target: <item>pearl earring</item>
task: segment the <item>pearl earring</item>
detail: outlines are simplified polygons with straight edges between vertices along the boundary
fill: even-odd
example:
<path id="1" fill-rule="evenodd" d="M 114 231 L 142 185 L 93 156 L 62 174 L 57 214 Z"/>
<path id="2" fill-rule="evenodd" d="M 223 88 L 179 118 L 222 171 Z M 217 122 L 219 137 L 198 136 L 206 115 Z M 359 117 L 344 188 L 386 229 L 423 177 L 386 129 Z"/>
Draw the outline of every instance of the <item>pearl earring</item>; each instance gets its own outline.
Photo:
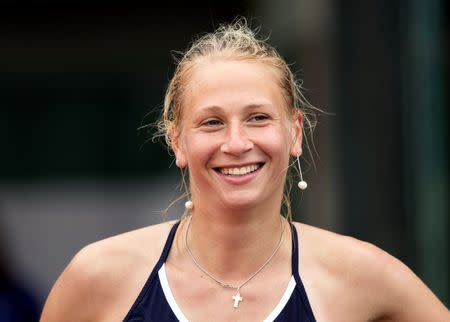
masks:
<path id="1" fill-rule="evenodd" d="M 188 210 L 192 210 L 194 205 L 193 206 L 193 202 L 190 200 L 189 200 L 185 202 L 185 208 Z"/>
<path id="2" fill-rule="evenodd" d="M 301 152 L 300 152 L 298 153 L 297 154 L 297 159 L 299 174 L 300 178 L 300 182 L 298 182 L 298 185 L 299 189 L 304 190 L 307 188 L 307 182 L 303 180 L 303 178 L 300 163 L 299 159 Z"/>

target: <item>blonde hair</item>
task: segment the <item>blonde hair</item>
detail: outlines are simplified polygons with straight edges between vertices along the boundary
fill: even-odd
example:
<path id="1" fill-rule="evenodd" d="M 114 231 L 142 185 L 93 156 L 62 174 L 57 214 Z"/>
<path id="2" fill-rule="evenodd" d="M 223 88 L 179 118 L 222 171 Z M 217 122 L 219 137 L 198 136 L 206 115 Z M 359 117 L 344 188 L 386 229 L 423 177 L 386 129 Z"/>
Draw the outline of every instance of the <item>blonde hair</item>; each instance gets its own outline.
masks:
<path id="1" fill-rule="evenodd" d="M 189 49 L 176 60 L 177 65 L 174 74 L 169 83 L 166 91 L 161 119 L 157 122 L 157 132 L 153 138 L 163 137 L 170 151 L 172 144 L 172 140 L 178 131 L 182 117 L 183 92 L 189 81 L 189 77 L 193 68 L 204 58 L 217 58 L 233 60 L 243 60 L 256 61 L 272 67 L 280 76 L 279 85 L 282 90 L 286 105 L 287 113 L 294 117 L 300 111 L 303 116 L 303 135 L 307 149 L 312 153 L 308 141 L 307 130 L 311 141 L 314 127 L 316 123 L 315 112 L 316 108 L 309 103 L 303 94 L 301 85 L 296 79 L 288 65 L 275 48 L 268 44 L 266 39 L 260 39 L 256 36 L 258 31 L 253 31 L 247 24 L 246 18 L 239 18 L 234 23 L 221 25 L 218 29 L 199 38 L 193 42 Z M 292 219 L 292 213 L 290 199 L 290 193 L 292 186 L 291 174 L 288 172 L 283 195 L 282 204 L 288 219 Z M 185 194 L 176 199 L 174 203 L 188 195 L 187 173 L 183 173 L 182 184 L 187 190 Z"/>

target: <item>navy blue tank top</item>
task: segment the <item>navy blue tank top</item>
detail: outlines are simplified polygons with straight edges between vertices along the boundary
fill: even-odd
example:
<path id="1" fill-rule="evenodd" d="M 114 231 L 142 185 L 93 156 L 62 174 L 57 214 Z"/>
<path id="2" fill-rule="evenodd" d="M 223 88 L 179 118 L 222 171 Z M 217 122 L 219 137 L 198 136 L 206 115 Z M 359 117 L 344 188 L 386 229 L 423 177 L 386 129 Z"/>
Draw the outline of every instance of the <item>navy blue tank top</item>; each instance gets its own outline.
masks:
<path id="1" fill-rule="evenodd" d="M 126 322 L 159 322 L 188 321 L 177 304 L 170 289 L 165 272 L 165 262 L 169 253 L 179 222 L 172 227 L 161 255 L 139 295 L 124 320 Z M 280 301 L 268 317 L 263 321 L 276 321 L 274 322 L 289 321 L 316 322 L 298 271 L 298 241 L 296 227 L 291 223 L 292 231 L 292 277 Z"/>

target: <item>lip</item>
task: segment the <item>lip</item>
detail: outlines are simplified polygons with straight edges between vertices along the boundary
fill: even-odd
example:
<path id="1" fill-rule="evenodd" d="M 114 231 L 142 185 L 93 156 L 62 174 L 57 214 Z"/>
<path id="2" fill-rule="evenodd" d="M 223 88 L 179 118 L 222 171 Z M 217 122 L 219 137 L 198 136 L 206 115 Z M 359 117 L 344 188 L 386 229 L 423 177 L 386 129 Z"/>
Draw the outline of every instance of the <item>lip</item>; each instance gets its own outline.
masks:
<path id="1" fill-rule="evenodd" d="M 257 164 L 261 166 L 261 168 L 264 164 L 264 162 L 260 162 L 257 161 L 253 162 L 249 162 L 237 164 L 233 164 L 221 165 L 215 166 L 213 167 L 215 170 L 219 168 L 237 168 L 249 166 L 255 164 Z"/>
<path id="2" fill-rule="evenodd" d="M 253 180 L 259 173 L 264 166 L 266 164 L 262 162 L 251 162 L 249 163 L 242 164 L 236 165 L 229 165 L 221 167 L 214 167 L 214 172 L 224 181 L 229 184 L 234 185 L 241 185 L 246 184 Z M 260 166 L 258 169 L 250 173 L 243 175 L 236 176 L 234 175 L 227 175 L 220 172 L 219 168 L 238 168 L 248 166 L 253 164 L 259 164 Z"/>

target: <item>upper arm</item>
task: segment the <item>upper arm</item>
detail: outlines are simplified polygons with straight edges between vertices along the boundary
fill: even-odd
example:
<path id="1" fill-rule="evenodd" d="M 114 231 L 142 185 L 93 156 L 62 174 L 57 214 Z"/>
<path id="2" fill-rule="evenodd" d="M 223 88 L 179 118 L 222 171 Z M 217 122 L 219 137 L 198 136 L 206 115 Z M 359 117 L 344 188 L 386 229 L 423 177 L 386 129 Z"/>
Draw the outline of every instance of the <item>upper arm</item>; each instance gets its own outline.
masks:
<path id="1" fill-rule="evenodd" d="M 95 299 L 92 293 L 93 287 L 93 273 L 89 271 L 89 263 L 91 255 L 86 247 L 77 254 L 56 281 L 48 297 L 43 310 L 41 318 L 41 322 L 76 321 L 95 321 L 95 307 L 92 299 Z"/>
<path id="2" fill-rule="evenodd" d="M 414 322 L 425 321 L 450 321 L 450 317 L 449 312 L 446 308 L 426 285 L 403 263 L 394 257 L 372 245 L 367 245 L 367 265 L 369 274 L 367 279 L 370 284 L 370 289 L 368 292 L 374 291 L 373 295 L 379 299 L 377 310 L 377 315 L 389 320 Z"/>
<path id="3" fill-rule="evenodd" d="M 420 279 L 403 263 L 374 245 L 346 236 L 339 235 L 310 226 L 297 224 L 296 228 L 300 231 L 299 238 L 300 251 L 302 255 L 301 262 L 299 257 L 299 268 L 313 310 L 318 321 L 406 321 L 410 322 L 429 321 L 450 321 L 449 311 Z"/>
<path id="4" fill-rule="evenodd" d="M 425 284 L 404 264 L 395 258 L 385 253 L 381 256 L 386 257 L 383 261 L 386 265 L 383 274 L 383 278 L 386 289 L 385 295 L 386 301 L 386 306 L 388 309 L 388 316 L 391 316 L 393 320 L 398 321 L 418 322 L 421 321 L 450 321 L 450 314 L 448 310 Z"/>
<path id="5" fill-rule="evenodd" d="M 110 321 L 114 320 L 119 316 L 124 315 L 131 306 L 148 278 L 149 269 L 155 265 L 161 253 L 168 232 L 172 226 L 172 222 L 159 225 L 151 226 L 108 238 L 84 247 L 73 259 L 58 279 L 51 291 L 45 304 L 41 318 L 41 322 L 56 322 L 65 321 L 69 322 Z"/>

